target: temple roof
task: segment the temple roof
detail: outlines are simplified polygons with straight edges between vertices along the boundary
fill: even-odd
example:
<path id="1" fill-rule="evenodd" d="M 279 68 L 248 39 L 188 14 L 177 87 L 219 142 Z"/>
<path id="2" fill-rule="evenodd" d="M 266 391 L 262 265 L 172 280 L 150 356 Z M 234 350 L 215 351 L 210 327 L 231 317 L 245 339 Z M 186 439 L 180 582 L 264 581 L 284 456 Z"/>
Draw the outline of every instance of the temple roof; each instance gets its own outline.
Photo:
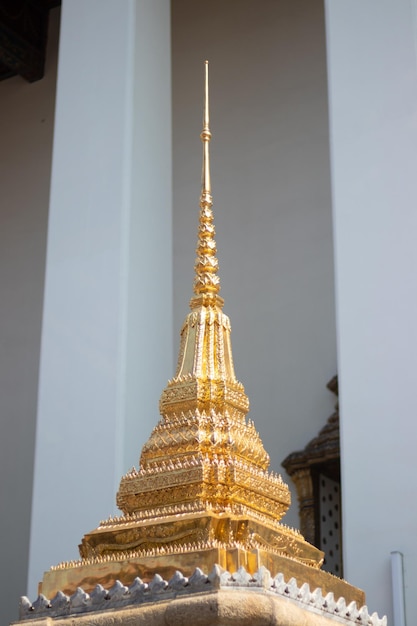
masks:
<path id="1" fill-rule="evenodd" d="M 286 457 L 281 463 L 291 477 L 297 471 L 308 467 L 333 461 L 338 461 L 340 458 L 340 443 L 339 420 L 339 407 L 337 401 L 334 413 L 328 419 L 325 425 L 316 436 L 307 444 L 303 450 L 293 452 Z M 331 391 L 338 397 L 338 377 L 334 376 L 327 384 L 327 388 Z"/>

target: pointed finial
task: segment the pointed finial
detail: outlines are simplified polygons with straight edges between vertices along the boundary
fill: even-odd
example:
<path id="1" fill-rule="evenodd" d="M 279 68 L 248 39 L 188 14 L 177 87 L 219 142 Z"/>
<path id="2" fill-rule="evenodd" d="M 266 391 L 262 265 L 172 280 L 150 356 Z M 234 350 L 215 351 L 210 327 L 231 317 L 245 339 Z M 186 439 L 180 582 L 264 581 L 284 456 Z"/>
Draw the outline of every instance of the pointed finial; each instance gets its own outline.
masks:
<path id="1" fill-rule="evenodd" d="M 220 289 L 220 280 L 217 274 L 218 262 L 216 256 L 215 230 L 213 222 L 211 187 L 209 151 L 209 144 L 211 137 L 211 133 L 209 127 L 209 100 L 208 77 L 208 61 L 205 61 L 204 102 L 203 129 L 200 136 L 203 144 L 202 185 L 200 201 L 200 209 L 197 254 L 195 265 L 194 293 L 198 296 L 202 294 L 216 295 Z"/>
<path id="2" fill-rule="evenodd" d="M 209 161 L 209 144 L 211 137 L 211 133 L 209 127 L 209 95 L 208 72 L 208 61 L 206 60 L 204 65 L 205 69 L 204 96 L 203 129 L 200 136 L 203 143 L 203 153 L 202 176 L 202 199 L 205 194 L 211 194 L 210 164 Z"/>

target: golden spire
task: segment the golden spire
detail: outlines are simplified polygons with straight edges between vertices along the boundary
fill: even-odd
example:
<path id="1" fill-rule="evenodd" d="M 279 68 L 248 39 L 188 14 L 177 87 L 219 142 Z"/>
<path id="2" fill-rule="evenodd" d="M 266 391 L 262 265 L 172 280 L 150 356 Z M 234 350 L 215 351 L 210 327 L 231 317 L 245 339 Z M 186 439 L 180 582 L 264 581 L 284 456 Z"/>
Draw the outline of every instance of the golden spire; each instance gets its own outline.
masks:
<path id="1" fill-rule="evenodd" d="M 208 563 L 226 563 L 234 559 L 237 567 L 243 563 L 268 563 L 286 556 L 317 568 L 321 564 L 322 553 L 305 542 L 300 534 L 278 523 L 290 504 L 290 492 L 280 476 L 268 471 L 269 457 L 252 421 L 245 419 L 250 405 L 243 386 L 236 378 L 232 358 L 230 320 L 222 309 L 223 301 L 218 294 L 220 288 L 214 234 L 209 159 L 209 146 L 208 65 L 205 61 L 205 93 L 202 138 L 203 146 L 203 163 L 195 282 L 191 308 L 182 326 L 177 371 L 161 394 L 160 404 L 161 418 L 142 449 L 138 470 L 134 468 L 122 478 L 116 501 L 123 514 L 120 518 L 101 523 L 97 529 L 84 536 L 80 549 L 82 560 L 96 562 L 101 568 L 103 558 L 116 562 L 121 553 L 130 552 L 129 560 L 146 564 L 147 555 L 156 550 L 172 565 L 172 554 L 179 563 L 191 562 L 195 565 L 196 551 Z"/>
<path id="2" fill-rule="evenodd" d="M 220 280 L 217 274 L 218 266 L 218 260 L 216 257 L 216 243 L 214 238 L 215 232 L 213 221 L 211 186 L 209 144 L 211 137 L 211 133 L 209 127 L 209 99 L 208 76 L 208 61 L 206 60 L 205 65 L 203 129 L 200 136 L 203 144 L 202 179 L 201 184 L 200 209 L 198 238 L 198 242 L 196 251 L 197 255 L 195 266 L 194 292 L 197 296 L 201 294 L 217 294 L 220 289 Z"/>

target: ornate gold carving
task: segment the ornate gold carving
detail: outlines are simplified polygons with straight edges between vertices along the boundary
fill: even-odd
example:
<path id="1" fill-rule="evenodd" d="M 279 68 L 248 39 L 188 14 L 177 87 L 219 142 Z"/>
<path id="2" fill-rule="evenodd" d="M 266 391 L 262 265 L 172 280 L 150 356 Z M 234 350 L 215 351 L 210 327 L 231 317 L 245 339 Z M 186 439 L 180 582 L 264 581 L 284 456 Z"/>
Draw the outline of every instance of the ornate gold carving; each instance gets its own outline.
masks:
<path id="1" fill-rule="evenodd" d="M 310 542 L 314 543 L 315 539 L 315 518 L 314 503 L 312 479 L 310 469 L 305 469 L 303 470 L 297 470 L 292 477 L 296 487 L 299 503 L 300 525 L 303 530 L 303 533 Z"/>

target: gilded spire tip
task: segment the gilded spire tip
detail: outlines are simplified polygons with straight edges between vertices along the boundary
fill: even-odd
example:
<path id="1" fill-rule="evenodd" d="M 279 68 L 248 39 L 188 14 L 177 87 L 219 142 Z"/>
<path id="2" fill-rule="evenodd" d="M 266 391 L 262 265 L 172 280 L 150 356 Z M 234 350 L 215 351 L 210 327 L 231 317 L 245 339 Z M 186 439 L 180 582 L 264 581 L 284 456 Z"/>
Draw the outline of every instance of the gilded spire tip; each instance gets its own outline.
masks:
<path id="1" fill-rule="evenodd" d="M 210 164 L 209 159 L 209 144 L 211 137 L 211 133 L 209 127 L 209 93 L 208 70 L 208 61 L 206 60 L 204 64 L 205 69 L 204 94 L 203 130 L 200 136 L 203 143 L 203 156 L 202 179 L 202 196 L 206 193 L 211 194 Z"/>
<path id="2" fill-rule="evenodd" d="M 209 126 L 209 91 L 208 68 L 209 64 L 207 60 L 204 63 L 204 94 L 203 127 L 200 137 L 203 144 L 203 151 L 202 174 L 200 204 L 200 211 L 197 253 L 197 257 L 195 265 L 196 274 L 194 284 L 194 291 L 195 295 L 206 294 L 216 295 L 220 289 L 220 280 L 217 274 L 218 262 L 216 256 L 215 230 L 213 222 L 210 169 L 209 144 L 211 138 L 211 134 Z"/>

